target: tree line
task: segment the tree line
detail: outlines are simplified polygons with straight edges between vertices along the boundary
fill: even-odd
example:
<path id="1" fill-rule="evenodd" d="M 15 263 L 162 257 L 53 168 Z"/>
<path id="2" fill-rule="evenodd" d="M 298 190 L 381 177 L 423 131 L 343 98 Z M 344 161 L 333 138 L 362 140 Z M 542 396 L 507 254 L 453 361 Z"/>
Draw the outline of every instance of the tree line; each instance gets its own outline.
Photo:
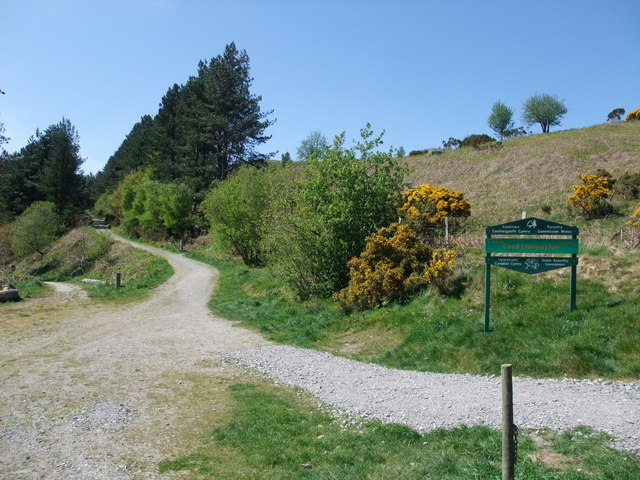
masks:
<path id="1" fill-rule="evenodd" d="M 63 118 L 59 123 L 51 125 L 43 131 L 37 130 L 26 145 L 20 151 L 10 154 L 4 150 L 0 156 L 0 224 L 11 221 L 22 213 L 33 203 L 39 201 L 51 202 L 66 221 L 70 221 L 76 211 L 89 207 L 88 190 L 88 178 L 84 176 L 80 168 L 83 162 L 80 153 L 78 132 L 68 119 Z"/>
<path id="2" fill-rule="evenodd" d="M 173 84 L 163 96 L 156 116 L 145 115 L 133 127 L 120 146 L 107 162 L 103 170 L 95 176 L 95 190 L 98 194 L 113 190 L 128 173 L 136 169 L 153 168 L 155 181 L 184 184 L 193 194 L 196 201 L 200 201 L 215 183 L 226 178 L 232 170 L 243 164 L 263 164 L 269 156 L 256 151 L 256 147 L 271 138 L 264 132 L 274 121 L 268 118 L 273 112 L 263 112 L 260 107 L 261 96 L 252 94 L 250 90 L 253 80 L 250 74 L 249 58 L 246 52 L 238 50 L 235 44 L 231 43 L 225 47 L 224 53 L 208 61 L 199 61 L 197 74 L 190 77 L 184 85 Z"/>

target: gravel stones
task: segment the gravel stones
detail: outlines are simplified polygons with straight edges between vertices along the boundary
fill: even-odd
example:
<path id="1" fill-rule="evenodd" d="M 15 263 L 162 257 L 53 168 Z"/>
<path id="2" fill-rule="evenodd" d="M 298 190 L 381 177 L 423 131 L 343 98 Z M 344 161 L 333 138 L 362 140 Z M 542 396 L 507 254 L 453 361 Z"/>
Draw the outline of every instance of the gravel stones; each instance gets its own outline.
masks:
<path id="1" fill-rule="evenodd" d="M 330 405 L 357 416 L 379 419 L 384 422 L 405 424 L 421 432 L 464 425 L 485 425 L 495 428 L 501 428 L 501 379 L 493 376 L 429 373 L 399 370 L 359 362 L 317 351 L 285 346 L 272 346 L 228 353 L 224 358 L 242 365 L 282 383 L 303 388 Z M 640 384 L 597 380 L 553 379 L 536 379 L 515 377 L 513 381 L 514 397 L 514 421 L 521 428 L 548 428 L 559 431 L 584 424 L 614 436 L 615 447 L 640 454 Z"/>

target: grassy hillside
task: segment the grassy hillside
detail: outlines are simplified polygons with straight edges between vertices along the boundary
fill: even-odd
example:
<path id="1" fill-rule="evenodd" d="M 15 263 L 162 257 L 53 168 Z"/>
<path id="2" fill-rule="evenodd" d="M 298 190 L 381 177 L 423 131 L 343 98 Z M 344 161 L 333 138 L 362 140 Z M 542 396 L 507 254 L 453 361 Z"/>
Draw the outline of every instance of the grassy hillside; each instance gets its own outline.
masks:
<path id="1" fill-rule="evenodd" d="M 89 227 L 75 228 L 66 234 L 47 249 L 44 255 L 34 254 L 18 263 L 16 271 L 0 270 L 0 286 L 11 285 L 19 289 L 23 296 L 42 293 L 42 281 L 64 281 L 77 282 L 86 290 L 91 298 L 106 300 L 129 301 L 143 299 L 173 274 L 173 269 L 165 260 L 149 253 L 112 240 L 109 236 L 101 234 Z M 121 273 L 123 281 L 121 289 L 114 287 L 116 272 Z M 98 280 L 102 283 L 87 284 L 80 281 L 85 278 Z"/>
<path id="2" fill-rule="evenodd" d="M 605 219 L 585 220 L 568 211 L 567 197 L 573 193 L 572 185 L 580 182 L 576 175 L 606 169 L 616 178 L 627 172 L 640 172 L 640 122 L 619 123 L 506 140 L 501 150 L 460 149 L 433 156 L 416 156 L 403 159 L 413 170 L 408 180 L 414 185 L 429 183 L 464 191 L 473 206 L 469 229 L 454 238 L 461 288 L 445 299 L 430 289 L 401 304 L 390 304 L 378 309 L 348 314 L 340 312 L 332 299 L 313 299 L 298 303 L 281 279 L 267 271 L 238 266 L 230 262 L 215 262 L 222 273 L 219 290 L 210 304 L 216 313 L 257 329 L 275 341 L 327 350 L 394 367 L 443 372 L 498 373 L 501 363 L 516 363 L 519 374 L 541 377 L 601 377 L 613 379 L 640 378 L 640 339 L 637 313 L 640 299 L 636 285 L 640 269 L 640 251 L 629 241 L 611 237 L 627 220 L 640 201 L 611 200 L 618 212 Z M 531 215 L 580 226 L 577 311 L 569 312 L 569 274 L 566 268 L 536 275 L 526 275 L 498 268 L 493 268 L 491 333 L 482 332 L 484 300 L 484 226 L 519 219 L 524 209 Z"/>
<path id="3" fill-rule="evenodd" d="M 529 216 L 541 216 L 558 220 L 570 220 L 566 209 L 568 196 L 573 193 L 572 185 L 578 183 L 577 175 L 581 173 L 593 173 L 598 167 L 609 171 L 615 178 L 626 172 L 640 172 L 640 122 L 620 122 L 597 125 L 582 129 L 561 131 L 505 140 L 501 151 L 477 150 L 467 147 L 432 156 L 423 155 L 408 157 L 404 160 L 413 170 L 408 179 L 412 185 L 427 183 L 436 184 L 463 191 L 472 205 L 472 215 L 477 223 L 488 225 L 520 218 L 522 211 L 526 210 Z M 551 214 L 542 214 L 542 206 L 551 206 Z M 631 205 L 623 204 L 621 210 L 630 209 Z"/>

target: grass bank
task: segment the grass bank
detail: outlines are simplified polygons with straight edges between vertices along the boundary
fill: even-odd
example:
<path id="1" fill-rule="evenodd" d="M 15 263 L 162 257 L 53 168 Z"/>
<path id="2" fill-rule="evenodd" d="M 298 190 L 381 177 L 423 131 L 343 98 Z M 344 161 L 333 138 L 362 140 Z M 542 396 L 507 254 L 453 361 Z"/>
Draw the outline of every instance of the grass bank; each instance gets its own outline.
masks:
<path id="1" fill-rule="evenodd" d="M 439 430 L 422 435 L 404 426 L 373 421 L 367 422 L 342 417 L 320 406 L 307 396 L 291 389 L 251 383 L 235 383 L 228 388 L 227 394 L 231 396 L 231 416 L 226 424 L 213 430 L 195 450 L 179 457 L 166 459 L 159 464 L 159 474 L 179 473 L 180 478 L 271 479 L 471 479 L 499 478 L 501 465 L 501 433 L 485 427 L 464 427 L 451 430 Z M 585 428 L 576 428 L 560 434 L 546 431 L 521 433 L 516 479 L 577 480 L 596 478 L 616 480 L 635 479 L 640 471 L 640 462 L 633 456 L 609 448 L 609 437 Z"/>
<path id="2" fill-rule="evenodd" d="M 61 238 L 42 255 L 36 254 L 21 261 L 12 275 L 21 280 L 15 282 L 22 296 L 39 294 L 46 290 L 41 281 L 64 281 L 77 283 L 83 287 L 91 298 L 102 301 L 128 302 L 141 300 L 149 296 L 154 289 L 165 281 L 173 274 L 173 270 L 166 260 L 139 249 L 115 241 L 107 234 L 100 233 L 90 227 L 82 227 L 73 230 Z M 116 288 L 116 273 L 121 273 L 122 287 Z M 82 283 L 83 279 L 95 280 L 100 283 Z"/>
<path id="3" fill-rule="evenodd" d="M 453 373 L 499 374 L 500 364 L 511 363 L 516 366 L 517 374 L 541 378 L 569 376 L 577 378 L 638 379 L 640 373 L 640 297 L 632 281 L 640 261 L 640 251 L 617 257 L 593 248 L 592 253 L 585 253 L 579 270 L 577 311 L 569 312 L 569 274 L 562 270 L 531 276 L 497 268 L 493 268 L 491 332 L 483 333 L 484 286 L 482 266 L 471 266 L 468 271 L 465 291 L 458 297 L 442 298 L 433 291 L 424 292 L 405 305 L 395 304 L 374 310 L 344 315 L 331 299 L 313 299 L 303 302 L 297 301 L 275 275 L 267 270 L 250 268 L 227 260 L 197 257 L 214 265 L 221 273 L 218 287 L 209 305 L 215 313 L 257 330 L 277 342 L 331 351 L 358 359 L 403 369 Z M 466 259 L 473 264 L 481 253 L 471 251 Z M 602 269 L 608 273 L 609 279 L 603 278 Z"/>

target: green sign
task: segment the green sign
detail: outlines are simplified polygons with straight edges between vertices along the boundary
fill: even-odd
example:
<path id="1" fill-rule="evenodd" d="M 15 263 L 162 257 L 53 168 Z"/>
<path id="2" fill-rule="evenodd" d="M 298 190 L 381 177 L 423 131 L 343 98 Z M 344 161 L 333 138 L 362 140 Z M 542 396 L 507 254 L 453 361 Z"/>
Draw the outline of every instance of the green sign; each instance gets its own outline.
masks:
<path id="1" fill-rule="evenodd" d="M 495 257 L 493 256 L 488 258 L 488 264 L 494 266 L 505 268 L 528 274 L 535 274 L 557 269 L 573 266 L 577 265 L 577 258 L 569 257 Z"/>
<path id="2" fill-rule="evenodd" d="M 534 274 L 571 266 L 570 297 L 570 311 L 576 309 L 576 285 L 579 244 L 577 237 L 580 230 L 576 227 L 570 226 L 535 218 L 527 218 L 486 228 L 485 251 L 486 252 L 484 331 L 489 332 L 490 293 L 491 265 L 509 269 L 528 274 Z M 539 254 L 569 255 L 571 256 L 534 256 Z M 531 238 L 531 236 L 536 236 L 544 238 Z M 565 237 L 563 238 L 548 238 L 550 237 Z M 502 254 L 494 257 L 493 254 Z"/>
<path id="3" fill-rule="evenodd" d="M 533 239 L 501 238 L 497 239 L 488 237 L 485 241 L 485 249 L 486 253 L 525 253 L 532 254 L 536 253 L 555 254 L 573 254 L 578 253 L 578 239 Z"/>
<path id="4" fill-rule="evenodd" d="M 578 235 L 579 231 L 578 227 L 569 226 L 532 217 L 503 224 L 487 227 L 486 230 L 487 236 L 498 235 L 536 235 L 571 236 Z"/>

